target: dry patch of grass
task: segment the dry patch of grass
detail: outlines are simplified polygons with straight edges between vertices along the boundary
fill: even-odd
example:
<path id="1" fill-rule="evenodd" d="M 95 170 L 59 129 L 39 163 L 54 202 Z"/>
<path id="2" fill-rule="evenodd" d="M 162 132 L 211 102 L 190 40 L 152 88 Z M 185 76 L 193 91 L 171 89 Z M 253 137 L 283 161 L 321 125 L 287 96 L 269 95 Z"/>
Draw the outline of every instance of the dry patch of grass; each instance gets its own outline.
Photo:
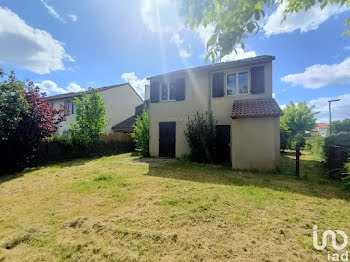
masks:
<path id="1" fill-rule="evenodd" d="M 79 160 L 26 171 L 11 177 L 0 178 L 0 261 L 137 261 L 198 261 L 228 260 L 243 261 L 326 261 L 326 251 L 316 252 L 312 245 L 312 226 L 316 224 L 321 229 L 341 229 L 350 235 L 350 204 L 347 195 L 338 184 L 327 180 L 321 163 L 313 161 L 307 153 L 302 156 L 302 179 L 298 180 L 293 177 L 293 156 L 283 156 L 280 173 L 257 173 L 234 171 L 227 167 L 197 164 L 187 162 L 137 158 L 127 154 L 90 160 Z"/>

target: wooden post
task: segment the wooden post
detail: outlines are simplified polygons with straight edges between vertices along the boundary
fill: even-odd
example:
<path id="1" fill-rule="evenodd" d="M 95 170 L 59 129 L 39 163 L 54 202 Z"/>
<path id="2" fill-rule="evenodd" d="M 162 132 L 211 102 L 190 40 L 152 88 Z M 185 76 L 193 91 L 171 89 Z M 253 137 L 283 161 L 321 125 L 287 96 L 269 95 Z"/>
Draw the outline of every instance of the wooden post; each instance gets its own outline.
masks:
<path id="1" fill-rule="evenodd" d="M 300 146 L 298 142 L 296 145 L 296 177 L 299 178 L 300 178 L 299 164 L 300 160 L 300 154 L 301 156 L 300 150 Z"/>

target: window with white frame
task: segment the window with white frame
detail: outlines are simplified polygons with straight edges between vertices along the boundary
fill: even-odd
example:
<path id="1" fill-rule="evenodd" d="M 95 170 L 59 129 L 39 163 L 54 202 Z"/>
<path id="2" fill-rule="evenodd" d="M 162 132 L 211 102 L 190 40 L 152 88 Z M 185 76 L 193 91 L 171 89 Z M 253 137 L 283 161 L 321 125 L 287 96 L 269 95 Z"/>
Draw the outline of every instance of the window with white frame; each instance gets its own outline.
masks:
<path id="1" fill-rule="evenodd" d="M 175 83 L 171 82 L 170 83 L 166 82 L 163 82 L 161 85 L 161 101 L 174 101 L 176 98 L 176 92 Z"/>
<path id="2" fill-rule="evenodd" d="M 249 73 L 247 72 L 237 72 L 235 73 L 231 73 L 226 75 L 226 95 L 233 95 L 248 94 L 249 90 Z"/>

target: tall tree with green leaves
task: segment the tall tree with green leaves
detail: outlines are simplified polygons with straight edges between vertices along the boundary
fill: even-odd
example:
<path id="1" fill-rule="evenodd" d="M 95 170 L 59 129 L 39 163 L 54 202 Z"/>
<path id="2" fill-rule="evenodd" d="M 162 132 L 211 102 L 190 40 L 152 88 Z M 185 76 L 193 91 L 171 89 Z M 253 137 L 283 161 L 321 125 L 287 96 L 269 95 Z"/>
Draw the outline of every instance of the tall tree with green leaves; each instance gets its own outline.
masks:
<path id="1" fill-rule="evenodd" d="M 318 112 L 313 112 L 314 106 L 309 107 L 306 102 L 301 102 L 296 104 L 292 102 L 287 105 L 283 111 L 283 116 L 280 118 L 281 132 L 287 132 L 289 138 L 293 142 L 300 142 L 304 140 L 307 131 L 312 130 L 316 125 L 316 117 L 315 117 Z"/>
<path id="2" fill-rule="evenodd" d="M 148 156 L 149 154 L 149 140 L 150 136 L 149 134 L 150 122 L 150 118 L 148 110 L 144 110 L 141 116 L 137 116 L 134 131 L 131 135 L 135 142 L 135 146 L 136 150 L 140 152 L 142 156 Z"/>
<path id="3" fill-rule="evenodd" d="M 336 134 L 342 132 L 350 132 L 350 119 L 348 118 L 341 121 L 332 121 L 331 127 L 332 129 L 332 134 Z"/>
<path id="4" fill-rule="evenodd" d="M 8 79 L 0 83 L 0 140 L 4 140 L 8 138 L 10 132 L 15 129 L 18 125 L 22 118 L 23 113 L 28 110 L 28 104 L 23 94 L 25 86 L 25 83 L 20 81 L 16 79 L 14 72 L 11 72 L 8 77 Z M 0 77 L 4 76 L 4 71 L 0 68 Z"/>
<path id="5" fill-rule="evenodd" d="M 83 92 L 80 98 L 75 98 L 76 110 L 76 122 L 71 124 L 70 134 L 71 134 L 73 141 L 77 142 L 81 144 L 86 145 L 90 143 L 99 139 L 103 133 L 103 130 L 108 123 L 107 119 L 105 117 L 105 102 L 96 89 L 93 89 L 90 94 Z"/>
<path id="6" fill-rule="evenodd" d="M 273 8 L 275 8 L 275 4 L 279 3 L 288 2 L 287 6 L 281 18 L 281 24 L 289 14 L 306 10 L 316 5 L 320 5 L 321 11 L 329 4 L 336 4 L 340 6 L 350 6 L 350 0 L 180 0 L 179 13 L 184 19 L 186 23 L 190 28 L 195 29 L 200 25 L 206 27 L 210 24 L 214 25 L 215 29 L 213 34 L 207 42 L 207 53 L 206 60 L 211 59 L 214 64 L 216 57 L 221 58 L 229 54 L 239 46 L 245 49 L 244 41 L 250 34 L 258 32 L 262 25 L 265 14 Z M 350 26 L 350 19 L 347 18 L 345 26 Z M 343 34 L 350 34 L 350 30 L 348 28 Z"/>

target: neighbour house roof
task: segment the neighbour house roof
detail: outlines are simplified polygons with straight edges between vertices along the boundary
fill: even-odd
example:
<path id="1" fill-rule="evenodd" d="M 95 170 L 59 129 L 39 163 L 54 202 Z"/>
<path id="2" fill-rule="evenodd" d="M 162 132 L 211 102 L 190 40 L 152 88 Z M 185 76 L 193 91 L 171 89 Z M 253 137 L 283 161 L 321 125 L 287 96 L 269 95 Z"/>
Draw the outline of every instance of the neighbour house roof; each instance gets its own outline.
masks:
<path id="1" fill-rule="evenodd" d="M 263 98 L 259 99 L 250 99 L 238 100 L 234 101 L 231 115 L 232 119 L 247 118 L 255 118 L 274 117 L 278 117 L 284 114 L 283 113 L 276 101 L 272 98 Z"/>
<path id="2" fill-rule="evenodd" d="M 77 97 L 78 97 L 84 92 L 71 92 L 69 93 L 59 94 L 51 96 L 46 97 L 46 99 L 50 101 L 50 100 L 63 99 Z M 114 85 L 97 88 L 97 91 L 102 91 L 107 90 L 113 88 L 120 87 L 126 85 L 127 85 L 134 90 L 137 95 L 139 96 L 137 92 L 132 87 L 129 83 L 124 83 L 122 84 Z M 89 93 L 92 91 L 88 90 L 85 92 Z M 140 99 L 142 100 L 141 96 Z"/>
<path id="3" fill-rule="evenodd" d="M 203 71 L 216 71 L 223 70 L 227 68 L 239 67 L 250 66 L 258 64 L 261 64 L 270 62 L 276 58 L 273 56 L 265 55 L 261 55 L 263 56 L 259 56 L 233 61 L 227 62 L 223 62 L 197 67 L 180 70 L 167 73 L 150 77 L 146 78 L 149 80 L 174 74 L 179 74 L 188 72 Z"/>
<path id="4" fill-rule="evenodd" d="M 132 131 L 134 126 L 135 126 L 136 120 L 136 116 L 134 115 L 117 124 L 112 127 L 112 130 L 117 131 Z"/>
<path id="5" fill-rule="evenodd" d="M 327 129 L 328 127 L 329 126 L 325 123 L 317 123 L 316 126 L 317 124 L 317 128 L 322 128 Z"/>

